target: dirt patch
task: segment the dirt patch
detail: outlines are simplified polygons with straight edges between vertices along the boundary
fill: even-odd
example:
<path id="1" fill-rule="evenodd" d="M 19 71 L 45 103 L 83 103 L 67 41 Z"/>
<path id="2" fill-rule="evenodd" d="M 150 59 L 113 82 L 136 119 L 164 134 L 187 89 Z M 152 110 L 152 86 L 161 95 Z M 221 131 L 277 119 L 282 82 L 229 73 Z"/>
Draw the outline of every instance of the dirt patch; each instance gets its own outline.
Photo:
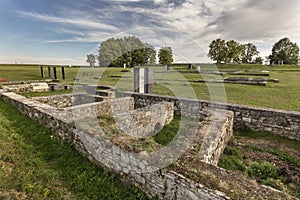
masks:
<path id="1" fill-rule="evenodd" d="M 4 78 L 1 78 L 0 76 L 0 82 L 8 82 L 8 79 Z"/>

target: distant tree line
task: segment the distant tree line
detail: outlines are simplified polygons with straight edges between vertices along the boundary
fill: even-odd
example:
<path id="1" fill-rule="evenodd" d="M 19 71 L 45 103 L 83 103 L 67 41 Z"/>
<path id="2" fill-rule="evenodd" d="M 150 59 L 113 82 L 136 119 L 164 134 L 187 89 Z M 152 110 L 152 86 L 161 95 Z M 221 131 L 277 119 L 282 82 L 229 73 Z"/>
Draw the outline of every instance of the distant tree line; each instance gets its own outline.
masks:
<path id="1" fill-rule="evenodd" d="M 253 43 L 243 44 L 237 42 L 233 40 L 227 41 L 221 39 L 217 39 L 212 41 L 209 45 L 209 49 L 208 56 L 214 61 L 218 63 L 246 63 L 263 64 L 263 58 L 258 56 L 259 52 L 256 47 Z M 272 64 L 299 64 L 299 48 L 297 44 L 292 42 L 288 38 L 284 38 L 275 43 L 272 49 L 272 54 L 266 57 L 266 61 L 268 61 Z"/>
<path id="2" fill-rule="evenodd" d="M 262 61 L 262 58 L 257 57 L 254 61 L 252 57 L 259 55 L 259 52 L 254 44 L 250 43 L 246 44 L 242 44 L 237 42 L 233 40 L 227 41 L 221 39 L 217 39 L 212 41 L 209 45 L 209 51 L 208 55 L 212 60 L 217 62 L 218 63 L 247 63 L 258 62 Z"/>
<path id="3" fill-rule="evenodd" d="M 98 55 L 89 54 L 86 61 L 93 67 L 95 66 L 96 60 L 98 60 L 99 66 L 106 67 L 121 67 L 125 65 L 128 67 L 133 67 L 138 65 L 155 64 L 156 62 L 157 53 L 155 49 L 152 45 L 142 42 L 138 37 L 132 36 L 126 36 L 122 38 L 110 38 L 101 43 L 98 50 Z M 252 43 L 242 44 L 234 40 L 226 41 L 222 39 L 214 39 L 209 45 L 209 49 L 208 56 L 214 61 L 218 63 L 246 63 L 263 64 L 264 60 L 262 57 L 258 56 L 260 52 L 258 51 L 256 46 Z M 297 44 L 292 42 L 289 38 L 283 38 L 273 45 L 272 51 L 271 55 L 267 56 L 266 59 L 271 64 L 299 64 L 299 48 Z M 173 61 L 173 55 L 171 47 L 161 47 L 158 53 L 159 63 L 165 65 L 170 65 Z"/>
<path id="4" fill-rule="evenodd" d="M 156 57 L 157 53 L 155 49 L 152 45 L 142 42 L 138 37 L 132 36 L 126 36 L 122 38 L 116 38 L 118 39 L 112 38 L 108 39 L 101 43 L 98 50 L 98 55 L 89 54 L 86 61 L 90 64 L 91 67 L 94 67 L 97 58 L 100 67 L 122 67 L 126 64 L 126 67 L 133 67 L 139 65 L 152 64 L 156 64 Z M 159 63 L 165 65 L 170 65 L 173 61 L 173 56 L 171 47 L 162 47 L 159 51 L 158 55 L 159 59 Z"/>

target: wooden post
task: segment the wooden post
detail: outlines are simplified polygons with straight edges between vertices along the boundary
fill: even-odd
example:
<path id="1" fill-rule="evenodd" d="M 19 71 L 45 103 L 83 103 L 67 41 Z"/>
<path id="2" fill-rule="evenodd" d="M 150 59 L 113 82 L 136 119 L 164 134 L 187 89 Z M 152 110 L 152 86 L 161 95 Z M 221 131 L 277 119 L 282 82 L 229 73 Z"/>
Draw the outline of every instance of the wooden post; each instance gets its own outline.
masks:
<path id="1" fill-rule="evenodd" d="M 53 67 L 54 74 L 54 78 L 56 81 L 57 78 L 56 67 Z"/>
<path id="2" fill-rule="evenodd" d="M 65 77 L 65 72 L 64 67 L 61 68 L 62 72 L 62 78 L 64 81 Z"/>
<path id="3" fill-rule="evenodd" d="M 41 77 L 44 78 L 44 73 L 43 66 L 40 66 L 41 73 Z"/>
<path id="4" fill-rule="evenodd" d="M 48 68 L 48 76 L 51 77 L 51 69 L 49 65 Z"/>

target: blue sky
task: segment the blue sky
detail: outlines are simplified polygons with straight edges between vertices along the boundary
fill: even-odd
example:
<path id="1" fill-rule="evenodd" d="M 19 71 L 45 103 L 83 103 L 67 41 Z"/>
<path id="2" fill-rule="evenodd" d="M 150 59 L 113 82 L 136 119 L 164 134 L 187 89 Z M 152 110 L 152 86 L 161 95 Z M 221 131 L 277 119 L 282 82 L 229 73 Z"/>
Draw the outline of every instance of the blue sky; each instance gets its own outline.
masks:
<path id="1" fill-rule="evenodd" d="M 99 43 L 111 37 L 121 37 L 127 35 L 135 35 L 158 48 L 162 46 L 172 46 L 176 62 L 210 62 L 207 57 L 208 45 L 213 39 L 220 38 L 228 40 L 233 39 L 243 43 L 253 42 L 257 46 L 263 57 L 269 54 L 273 44 L 283 37 L 288 37 L 295 42 L 300 43 L 300 0 L 260 0 L 177 0 L 149 0 L 145 1 L 135 0 L 46 0 L 0 0 L 0 63 L 16 63 L 85 64 L 86 55 L 91 52 L 96 54 Z"/>

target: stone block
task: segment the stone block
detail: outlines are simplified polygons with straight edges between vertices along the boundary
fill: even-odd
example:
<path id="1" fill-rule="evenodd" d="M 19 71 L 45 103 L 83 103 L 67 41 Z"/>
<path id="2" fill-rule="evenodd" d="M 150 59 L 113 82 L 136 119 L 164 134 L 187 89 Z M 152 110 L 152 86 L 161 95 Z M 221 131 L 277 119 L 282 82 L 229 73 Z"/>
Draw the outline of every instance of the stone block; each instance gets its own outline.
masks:
<path id="1" fill-rule="evenodd" d="M 49 91 L 49 87 L 47 83 L 43 82 L 39 83 L 31 83 L 30 86 L 32 91 L 35 92 L 40 92 Z"/>

